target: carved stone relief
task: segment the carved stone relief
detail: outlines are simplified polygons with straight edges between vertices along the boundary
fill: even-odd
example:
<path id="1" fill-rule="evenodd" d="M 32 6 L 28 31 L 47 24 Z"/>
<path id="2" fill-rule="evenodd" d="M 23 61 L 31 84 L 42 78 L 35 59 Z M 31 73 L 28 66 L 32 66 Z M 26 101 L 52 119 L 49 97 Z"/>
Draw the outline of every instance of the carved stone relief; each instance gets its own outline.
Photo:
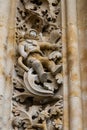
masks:
<path id="1" fill-rule="evenodd" d="M 62 52 L 61 34 L 60 6 L 60 0 L 19 0 L 17 4 L 15 33 L 16 37 L 16 43 L 17 47 L 16 54 L 16 62 L 14 66 L 15 74 L 13 78 L 13 88 L 12 109 L 12 129 L 15 130 L 63 130 L 63 103 L 62 88 L 63 84 L 62 69 Z"/>

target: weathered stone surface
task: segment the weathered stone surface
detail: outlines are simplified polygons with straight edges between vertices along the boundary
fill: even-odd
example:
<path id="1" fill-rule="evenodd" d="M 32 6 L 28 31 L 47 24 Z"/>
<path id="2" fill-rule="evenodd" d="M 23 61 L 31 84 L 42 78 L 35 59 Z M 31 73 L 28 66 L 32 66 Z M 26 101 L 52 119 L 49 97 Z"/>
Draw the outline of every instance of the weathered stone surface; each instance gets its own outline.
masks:
<path id="1" fill-rule="evenodd" d="M 87 62 L 86 55 L 87 49 L 86 45 L 87 37 L 87 0 L 62 0 L 64 1 L 56 0 L 31 0 L 31 2 L 28 0 L 21 0 L 22 4 L 17 0 L 5 0 L 7 1 L 0 0 L 0 130 L 12 130 L 29 129 L 34 130 L 37 128 L 47 130 L 59 129 L 68 130 L 87 130 L 87 124 L 87 89 L 86 90 L 87 83 Z M 25 42 L 25 37 L 27 37 L 31 28 L 35 31 L 31 32 L 34 37 L 36 35 L 35 30 L 40 39 L 38 43 L 43 44 L 41 43 L 52 45 L 57 42 L 59 49 L 57 50 L 50 50 L 48 46 L 43 50 L 38 50 L 45 54 L 46 58 L 49 58 L 48 61 L 51 60 L 58 65 L 62 63 L 63 69 L 60 74 L 61 66 L 58 68 L 58 73 L 55 77 L 51 71 L 47 69 L 45 74 L 44 66 L 39 72 L 39 68 L 33 71 L 33 69 L 39 65 L 36 61 L 33 65 L 31 69 L 29 67 L 27 63 L 22 54 L 18 51 L 19 43 Z M 36 39 L 30 39 L 30 35 L 28 38 L 30 40 L 34 40 L 33 43 L 39 40 L 37 36 Z M 29 95 L 25 103 L 23 102 Z M 39 56 L 35 56 L 35 61 L 37 58 Z M 57 3 L 61 1 L 61 5 Z M 40 76 L 42 72 L 44 76 Z M 29 98 L 34 96 L 34 101 L 32 98 Z M 48 83 L 46 82 L 49 77 Z M 21 80 L 18 79 L 20 76 Z M 16 64 L 17 60 L 19 62 Z M 57 92 L 55 95 L 55 90 Z M 27 47 L 24 48 L 27 50 Z M 23 58 L 23 65 L 22 63 Z M 58 62 L 55 61 L 58 60 Z"/>
<path id="2" fill-rule="evenodd" d="M 62 130 L 63 128 L 63 100 L 62 93 L 63 87 L 62 89 L 63 84 L 62 65 L 62 43 L 61 38 L 62 34 L 61 30 L 60 21 L 59 16 L 60 18 L 60 1 L 52 1 L 46 0 L 44 1 L 40 0 L 36 1 L 32 0 L 24 1 L 26 0 L 19 0 L 16 4 L 16 13 L 15 34 L 16 44 L 17 48 L 15 53 L 16 53 L 14 70 L 13 85 L 12 109 L 12 129 L 32 129 L 55 130 L 57 129 Z"/>
<path id="3" fill-rule="evenodd" d="M 81 86 L 82 96 L 82 100 L 83 116 L 83 129 L 86 130 L 87 128 L 87 117 L 86 112 L 87 114 L 87 108 L 86 110 L 87 106 L 87 57 L 86 59 L 87 53 L 87 6 L 86 8 L 87 1 L 85 0 L 83 2 L 79 0 L 78 1 L 78 3 L 81 3 L 77 5 L 78 13 L 78 27 L 79 43 L 79 51 L 80 61 L 80 65 L 81 71 L 80 69 L 81 77 Z"/>

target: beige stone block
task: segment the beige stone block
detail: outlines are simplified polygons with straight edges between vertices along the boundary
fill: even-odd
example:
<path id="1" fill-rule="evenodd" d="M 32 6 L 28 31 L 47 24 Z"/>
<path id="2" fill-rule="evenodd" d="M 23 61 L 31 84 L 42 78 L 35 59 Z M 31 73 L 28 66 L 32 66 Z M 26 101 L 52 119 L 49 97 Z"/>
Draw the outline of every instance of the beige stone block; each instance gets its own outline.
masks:
<path id="1" fill-rule="evenodd" d="M 69 111 L 68 100 L 65 100 L 64 98 L 64 130 L 68 130 L 69 128 Z"/>
<path id="2" fill-rule="evenodd" d="M 82 108 L 81 99 L 77 97 L 73 97 L 71 98 L 70 99 L 70 115 L 71 119 L 70 117 L 70 122 L 71 126 L 70 124 L 70 130 L 82 130 Z"/>

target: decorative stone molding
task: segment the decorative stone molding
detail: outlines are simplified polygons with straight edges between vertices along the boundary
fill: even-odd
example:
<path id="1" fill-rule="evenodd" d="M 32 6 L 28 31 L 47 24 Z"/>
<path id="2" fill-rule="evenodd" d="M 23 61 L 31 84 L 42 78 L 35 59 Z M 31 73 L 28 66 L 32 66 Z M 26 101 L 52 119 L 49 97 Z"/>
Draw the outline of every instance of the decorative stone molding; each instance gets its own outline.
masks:
<path id="1" fill-rule="evenodd" d="M 13 87 L 12 108 L 12 128 L 15 130 L 23 129 L 28 130 L 43 130 L 54 130 L 58 129 L 59 130 L 63 130 L 63 102 L 62 89 L 63 85 L 62 68 L 62 46 L 61 37 L 62 31 L 61 33 L 60 6 L 60 0 L 51 1 L 49 0 L 43 0 L 45 1 L 40 0 L 34 1 L 36 0 L 19 0 L 17 4 L 15 33 L 16 37 L 16 43 L 17 47 L 16 52 L 16 59 L 14 67 L 15 73 L 14 71 L 13 83 Z"/>

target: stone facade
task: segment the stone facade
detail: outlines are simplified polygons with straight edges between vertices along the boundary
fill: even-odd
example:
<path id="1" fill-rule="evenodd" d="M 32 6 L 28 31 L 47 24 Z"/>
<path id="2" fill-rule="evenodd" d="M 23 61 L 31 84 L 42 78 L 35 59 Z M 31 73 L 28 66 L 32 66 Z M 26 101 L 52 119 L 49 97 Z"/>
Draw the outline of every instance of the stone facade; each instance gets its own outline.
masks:
<path id="1" fill-rule="evenodd" d="M 86 75 L 86 61 L 87 63 L 86 54 L 86 47 L 87 25 L 87 10 L 86 6 L 87 2 L 86 0 L 81 1 L 81 0 L 45 0 L 5 0 L 7 1 L 0 0 L 0 63 L 0 107 L 0 130 L 87 130 L 87 122 L 86 124 L 87 116 L 86 111 L 87 102 Z"/>

